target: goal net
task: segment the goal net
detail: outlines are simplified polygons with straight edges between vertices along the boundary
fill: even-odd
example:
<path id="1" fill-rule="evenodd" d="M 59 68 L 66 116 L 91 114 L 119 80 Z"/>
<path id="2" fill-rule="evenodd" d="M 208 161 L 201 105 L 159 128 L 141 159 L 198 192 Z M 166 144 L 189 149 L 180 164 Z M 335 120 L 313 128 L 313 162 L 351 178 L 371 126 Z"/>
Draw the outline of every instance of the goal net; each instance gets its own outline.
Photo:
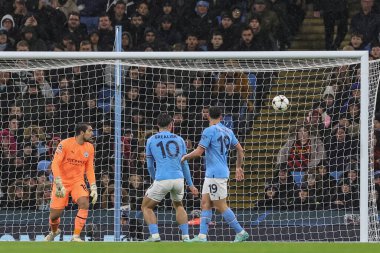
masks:
<path id="1" fill-rule="evenodd" d="M 363 66 L 359 57 L 323 56 L 290 58 L 279 53 L 269 58 L 243 55 L 240 59 L 232 54 L 214 58 L 212 54 L 197 59 L 189 54 L 166 56 L 161 59 L 144 54 L 141 58 L 120 54 L 120 61 L 114 56 L 107 58 L 107 54 L 96 54 L 100 58 L 83 59 L 83 55 L 72 53 L 72 60 L 58 56 L 14 57 L 0 60 L 0 114 L 1 120 L 0 137 L 0 240 L 42 240 L 49 230 L 48 220 L 52 178 L 50 164 L 59 141 L 74 135 L 75 123 L 91 122 L 95 134 L 94 141 L 96 152 L 95 166 L 99 196 L 98 202 L 92 206 L 82 235 L 86 240 L 101 241 L 119 240 L 115 235 L 120 233 L 120 240 L 130 241 L 147 239 L 148 233 L 140 209 L 144 193 L 152 182 L 148 174 L 145 159 L 145 143 L 148 137 L 157 132 L 156 117 L 161 112 L 169 112 L 174 118 L 174 132 L 186 140 L 188 151 L 197 147 L 203 129 L 208 126 L 207 115 L 209 106 L 220 106 L 224 111 L 223 123 L 235 133 L 245 150 L 245 181 L 237 182 L 234 178 L 235 152 L 230 153 L 231 176 L 228 186 L 228 203 L 236 214 L 238 220 L 249 233 L 251 241 L 359 241 L 364 220 L 368 230 L 368 241 L 378 241 L 377 194 L 375 184 L 380 166 L 378 154 L 378 128 L 374 129 L 376 94 L 379 81 L 379 62 L 369 62 L 369 86 L 361 74 Z M 163 240 L 178 240 L 180 235 L 169 195 L 156 208 L 160 233 Z M 209 241 L 230 241 L 235 235 L 218 213 L 214 213 L 210 224 Z M 199 233 L 200 198 L 194 198 L 187 189 L 183 202 L 189 217 L 190 235 Z M 70 240 L 77 208 L 70 200 L 61 219 L 62 236 L 56 240 Z M 194 183 L 200 190 L 204 179 L 204 158 L 189 162 Z M 282 94 L 290 101 L 287 111 L 275 111 L 272 106 L 272 98 Z M 120 151 L 116 147 L 115 128 L 121 123 Z M 120 81 L 121 103 L 115 102 L 118 79 Z M 120 152 L 121 166 L 117 169 L 114 152 Z M 115 192 L 119 193 L 121 206 L 115 208 Z M 121 177 L 121 188 L 115 188 L 115 179 Z M 115 222 L 120 223 L 120 231 L 115 231 Z M 115 112 L 120 112 L 121 121 L 115 118 Z M 120 77 L 114 71 L 121 67 Z M 360 108 L 369 103 L 367 111 Z M 366 187 L 360 191 L 361 184 Z M 114 218 L 117 213 L 121 219 Z"/>

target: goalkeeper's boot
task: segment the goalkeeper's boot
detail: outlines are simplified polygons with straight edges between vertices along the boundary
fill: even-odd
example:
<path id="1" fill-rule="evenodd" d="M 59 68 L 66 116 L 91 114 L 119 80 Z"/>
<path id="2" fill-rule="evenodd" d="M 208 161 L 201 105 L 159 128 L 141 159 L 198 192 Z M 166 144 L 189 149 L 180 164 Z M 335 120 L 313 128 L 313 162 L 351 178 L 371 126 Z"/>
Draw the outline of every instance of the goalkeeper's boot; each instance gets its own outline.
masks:
<path id="1" fill-rule="evenodd" d="M 60 234 L 61 232 L 60 228 L 59 230 L 58 228 L 55 232 L 51 231 L 49 233 L 44 239 L 44 241 L 54 241 L 54 238 Z"/>
<path id="2" fill-rule="evenodd" d="M 73 235 L 72 239 L 71 237 L 71 242 L 82 242 L 84 241 L 80 238 L 81 237 L 77 235 Z"/>
<path id="3" fill-rule="evenodd" d="M 189 241 L 194 242 L 207 242 L 207 237 L 203 238 L 198 237 L 200 236 L 195 236 L 194 238 Z"/>
<path id="4" fill-rule="evenodd" d="M 241 242 L 245 241 L 249 238 L 249 234 L 245 231 L 243 231 L 241 232 L 237 234 L 236 234 L 235 238 L 233 242 Z"/>
<path id="5" fill-rule="evenodd" d="M 161 241 L 160 237 L 154 237 L 150 236 L 149 238 L 144 241 L 145 242 L 160 242 Z"/>

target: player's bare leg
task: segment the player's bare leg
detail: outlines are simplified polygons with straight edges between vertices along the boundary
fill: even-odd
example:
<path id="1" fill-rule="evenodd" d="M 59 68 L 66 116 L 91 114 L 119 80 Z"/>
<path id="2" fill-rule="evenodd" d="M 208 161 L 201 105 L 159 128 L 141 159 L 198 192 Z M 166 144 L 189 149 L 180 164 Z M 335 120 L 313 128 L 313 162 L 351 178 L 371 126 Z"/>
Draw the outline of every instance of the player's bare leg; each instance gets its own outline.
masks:
<path id="1" fill-rule="evenodd" d="M 63 211 L 63 209 L 50 209 L 50 213 L 49 218 L 50 229 L 51 229 L 49 233 L 45 238 L 44 240 L 47 241 L 53 241 L 55 237 L 59 235 L 61 232 L 62 231 L 58 228 L 60 223 L 60 217 Z"/>
<path id="2" fill-rule="evenodd" d="M 208 227 L 212 217 L 212 210 L 213 204 L 208 193 L 206 194 L 202 194 L 201 205 L 202 212 L 201 213 L 201 218 L 200 231 L 199 235 L 194 237 L 192 240 L 194 242 L 207 242 Z"/>
<path id="3" fill-rule="evenodd" d="M 180 229 L 182 232 L 182 239 L 185 243 L 186 242 L 190 241 L 189 234 L 188 223 L 188 219 L 187 214 L 183 206 L 182 201 L 173 201 L 173 207 L 175 208 L 176 212 L 176 219 Z"/>
<path id="4" fill-rule="evenodd" d="M 226 200 L 227 199 L 220 199 L 222 200 L 217 200 L 213 201 L 213 204 L 216 209 L 221 213 L 224 219 L 229 225 L 229 226 L 235 230 L 236 234 L 234 242 L 240 242 L 245 241 L 249 238 L 249 234 L 243 229 L 237 220 L 235 215 L 232 210 L 228 207 Z"/>
<path id="5" fill-rule="evenodd" d="M 78 211 L 77 215 L 75 219 L 75 224 L 73 236 L 71 240 L 72 241 L 78 242 L 82 242 L 82 239 L 80 238 L 80 234 L 86 222 L 87 216 L 88 218 L 89 201 L 89 197 L 87 197 L 83 196 L 83 197 L 78 198 L 77 202 L 78 206 Z"/>
<path id="6" fill-rule="evenodd" d="M 161 240 L 158 231 L 157 219 L 153 211 L 156 206 L 159 202 L 153 200 L 147 197 L 143 198 L 142 206 L 141 208 L 143 213 L 144 219 L 147 224 L 149 227 L 150 237 L 145 241 L 150 242 L 158 242 Z"/>

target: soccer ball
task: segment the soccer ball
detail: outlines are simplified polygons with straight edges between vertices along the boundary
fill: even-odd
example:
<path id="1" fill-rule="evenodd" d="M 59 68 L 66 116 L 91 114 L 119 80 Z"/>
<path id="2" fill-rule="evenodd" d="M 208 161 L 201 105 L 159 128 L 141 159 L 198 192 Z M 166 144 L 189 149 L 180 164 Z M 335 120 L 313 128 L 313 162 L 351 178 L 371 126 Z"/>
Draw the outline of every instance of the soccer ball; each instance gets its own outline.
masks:
<path id="1" fill-rule="evenodd" d="M 275 96 L 272 101 L 272 107 L 277 111 L 283 111 L 287 110 L 287 109 L 289 105 L 289 100 L 283 95 L 277 95 L 279 96 Z"/>

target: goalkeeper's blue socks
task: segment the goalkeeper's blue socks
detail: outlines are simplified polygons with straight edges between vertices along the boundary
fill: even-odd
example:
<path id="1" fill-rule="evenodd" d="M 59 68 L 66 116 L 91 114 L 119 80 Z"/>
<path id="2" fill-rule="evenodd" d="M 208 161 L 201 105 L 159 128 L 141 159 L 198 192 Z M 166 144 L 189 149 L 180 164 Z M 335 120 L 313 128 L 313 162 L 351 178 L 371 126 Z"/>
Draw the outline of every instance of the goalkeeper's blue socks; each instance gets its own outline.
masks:
<path id="1" fill-rule="evenodd" d="M 211 220 L 212 216 L 212 210 L 203 210 L 201 213 L 200 231 L 200 234 L 205 235 L 207 235 L 208 231 L 208 225 Z"/>
<path id="2" fill-rule="evenodd" d="M 222 215 L 225 220 L 229 225 L 231 227 L 235 230 L 236 233 L 239 233 L 244 230 L 243 229 L 238 222 L 235 215 L 231 209 L 229 208 L 225 210 L 226 211 L 222 213 Z"/>
<path id="3" fill-rule="evenodd" d="M 149 231 L 152 236 L 152 237 L 157 238 L 155 237 L 159 237 L 158 230 L 158 225 L 156 224 L 149 224 Z"/>

